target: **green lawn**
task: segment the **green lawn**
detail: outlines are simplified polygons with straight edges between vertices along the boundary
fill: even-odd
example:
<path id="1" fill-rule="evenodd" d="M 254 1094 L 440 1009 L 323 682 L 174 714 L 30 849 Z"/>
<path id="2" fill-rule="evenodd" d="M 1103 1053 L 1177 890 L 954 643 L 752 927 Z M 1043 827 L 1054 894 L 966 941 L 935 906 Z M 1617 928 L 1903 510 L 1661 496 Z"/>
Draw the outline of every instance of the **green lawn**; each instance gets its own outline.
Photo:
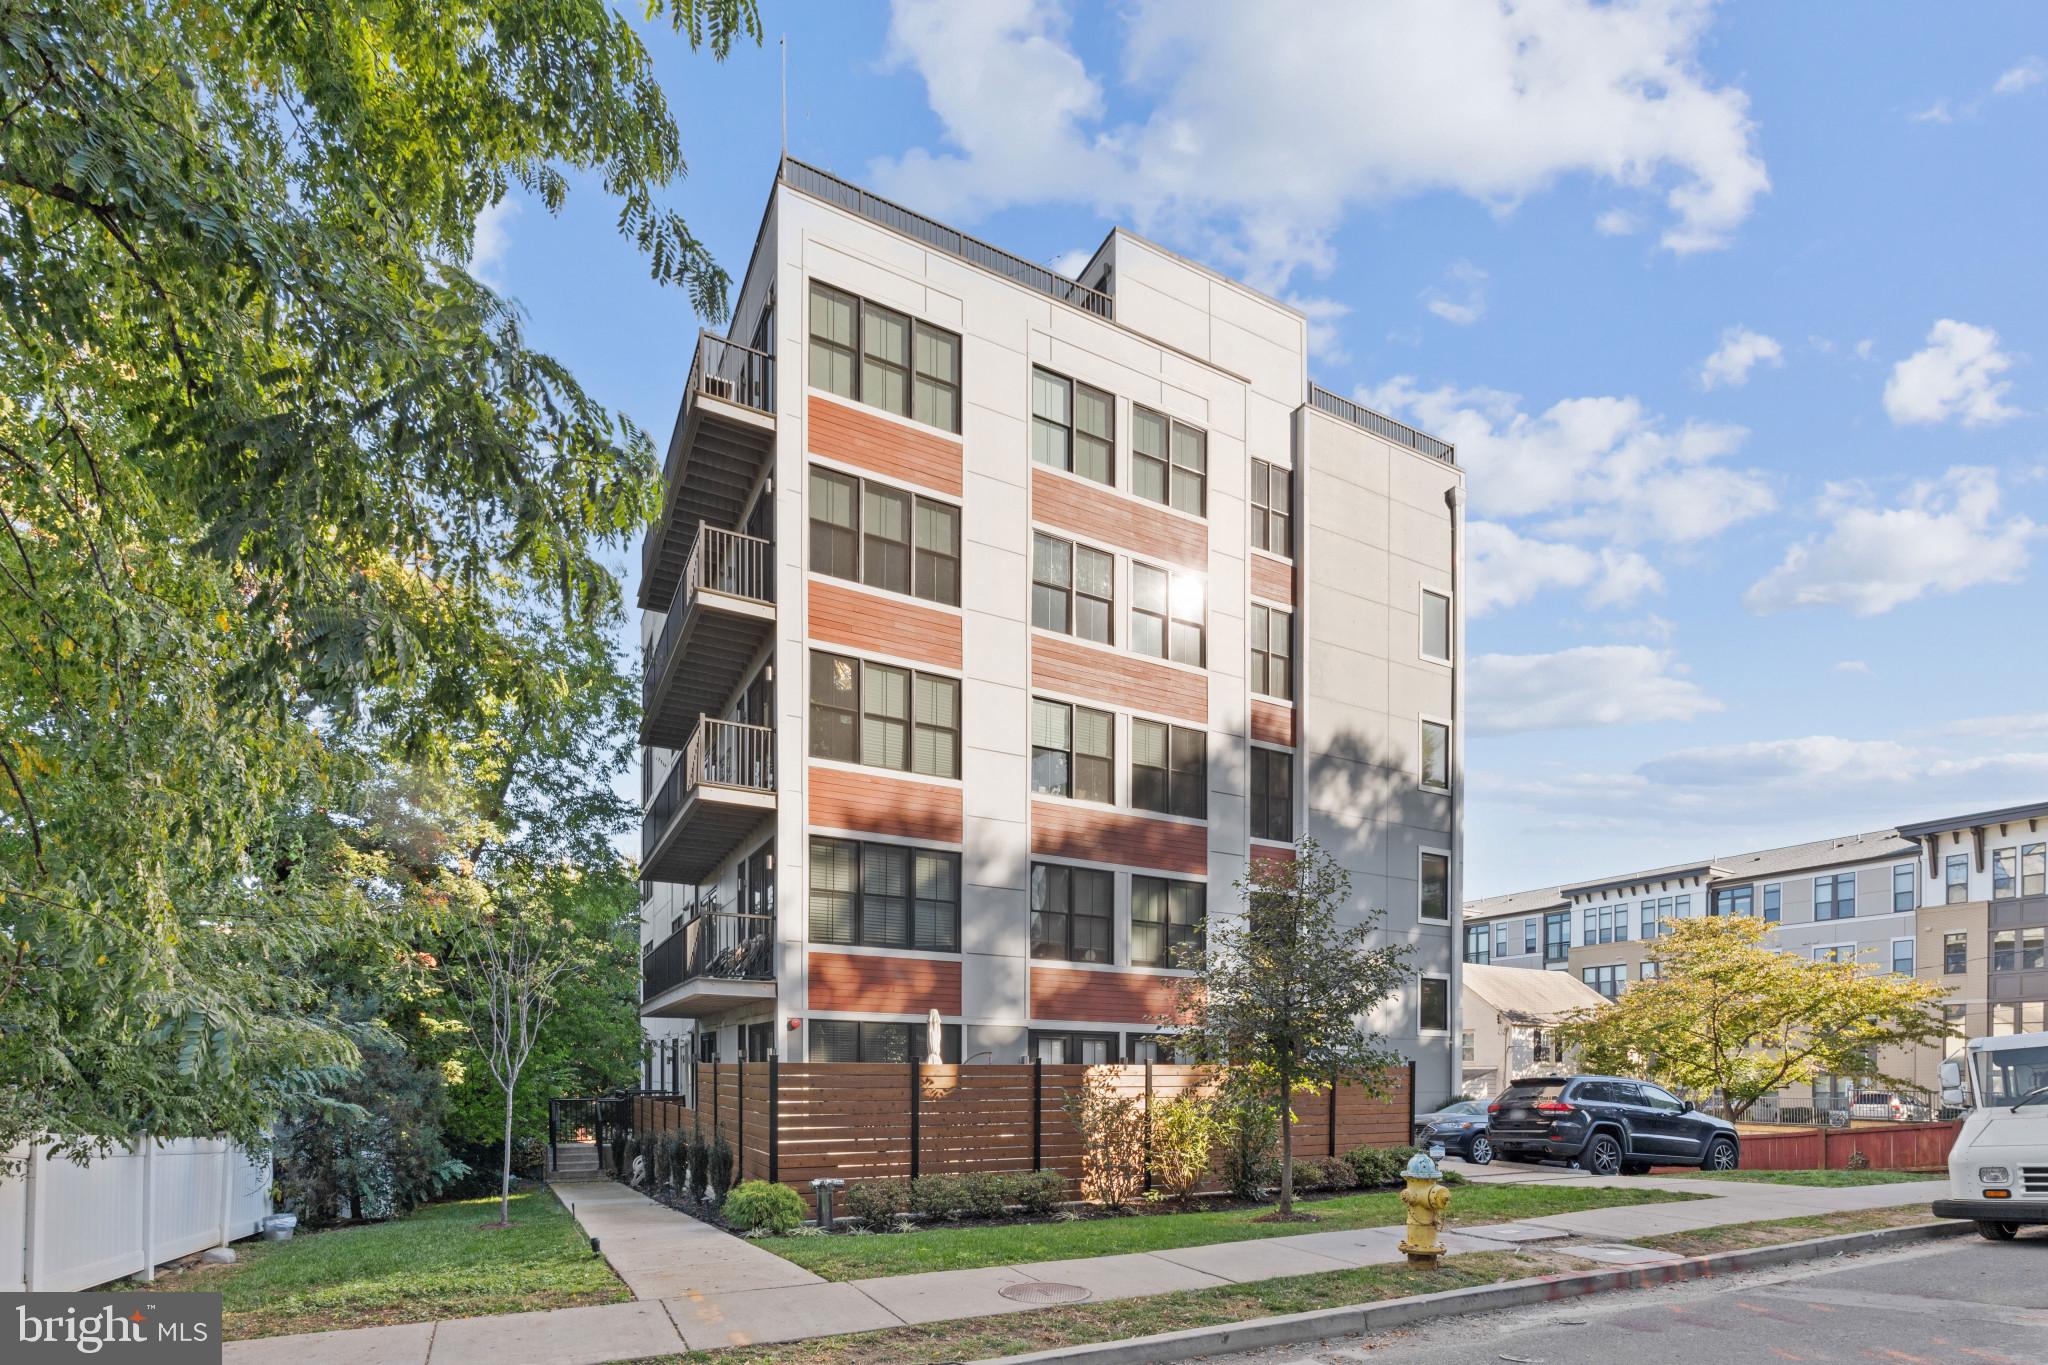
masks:
<path id="1" fill-rule="evenodd" d="M 1314 1223 L 1262 1223 L 1253 1221 L 1269 1207 L 1210 1212 L 1089 1218 L 1070 1222 L 925 1228 L 908 1233 L 771 1238 L 757 1243 L 828 1279 L 841 1280 L 1146 1251 L 1405 1223 L 1406 1214 L 1396 1192 L 1375 1192 L 1314 1201 L 1300 1206 L 1317 1217 Z M 1507 1221 L 1606 1207 L 1657 1203 L 1702 1197 L 1646 1188 L 1606 1188 L 1529 1185 L 1468 1185 L 1453 1191 L 1452 1225 Z"/>
<path id="2" fill-rule="evenodd" d="M 1848 1187 L 1907 1183 L 1946 1179 L 1944 1174 L 1873 1170 L 1743 1170 L 1738 1171 L 1686 1173 L 1685 1178 L 1803 1186 Z"/>
<path id="3" fill-rule="evenodd" d="M 1810 1215 L 1784 1219 L 1712 1226 L 1691 1231 L 1632 1239 L 1638 1245 L 1683 1256 L 1698 1256 L 1820 1237 L 1916 1225 L 1935 1221 L 1925 1203 L 1905 1206 Z"/>
<path id="4" fill-rule="evenodd" d="M 573 1218 L 550 1193 L 538 1191 L 514 1194 L 510 1229 L 486 1229 L 497 1216 L 496 1199 L 441 1203 L 387 1223 L 299 1235 L 287 1242 L 243 1241 L 235 1265 L 203 1266 L 159 1277 L 155 1290 L 222 1292 L 225 1337 L 235 1339 L 618 1302 L 632 1297 L 601 1257 L 595 1257 Z M 109 1288 L 138 1288 L 131 1282 Z"/>

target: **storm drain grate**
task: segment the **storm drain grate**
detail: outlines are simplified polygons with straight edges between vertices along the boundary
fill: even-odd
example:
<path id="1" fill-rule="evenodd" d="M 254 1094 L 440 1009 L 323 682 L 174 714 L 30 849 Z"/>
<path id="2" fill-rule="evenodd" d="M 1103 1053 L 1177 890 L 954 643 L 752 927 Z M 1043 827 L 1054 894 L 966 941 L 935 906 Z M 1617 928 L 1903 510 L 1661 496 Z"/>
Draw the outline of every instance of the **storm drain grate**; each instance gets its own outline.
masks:
<path id="1" fill-rule="evenodd" d="M 1084 1301 L 1091 1297 L 1091 1291 L 1081 1286 L 1054 1282 L 1033 1281 L 1003 1287 L 997 1291 L 1002 1297 L 1017 1302 L 1038 1306 Z"/>

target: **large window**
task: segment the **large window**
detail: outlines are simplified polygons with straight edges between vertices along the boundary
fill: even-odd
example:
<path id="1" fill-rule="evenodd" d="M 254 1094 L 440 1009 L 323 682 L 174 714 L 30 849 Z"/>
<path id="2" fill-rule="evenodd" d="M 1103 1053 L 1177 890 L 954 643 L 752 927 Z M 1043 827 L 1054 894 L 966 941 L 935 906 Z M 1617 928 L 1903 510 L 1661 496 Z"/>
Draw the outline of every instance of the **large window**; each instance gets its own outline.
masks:
<path id="1" fill-rule="evenodd" d="M 1782 895 L 1781 884 L 1773 883 L 1762 886 L 1762 916 L 1767 923 L 1779 923 L 1781 917 Z"/>
<path id="2" fill-rule="evenodd" d="M 1441 922 L 1449 919 L 1449 867 L 1448 856 L 1440 852 L 1422 851 L 1419 856 L 1419 890 L 1418 913 L 1420 919 Z"/>
<path id="3" fill-rule="evenodd" d="M 960 510 L 955 506 L 815 466 L 810 472 L 811 567 L 818 573 L 950 605 L 959 605 Z"/>
<path id="4" fill-rule="evenodd" d="M 959 682 L 955 679 L 814 651 L 811 656 L 810 703 L 811 732 L 810 753 L 815 757 L 948 778 L 959 777 Z"/>
<path id="5" fill-rule="evenodd" d="M 1032 704 L 1032 788 L 1034 792 L 1105 803 L 1114 803 L 1114 716 L 1109 712 L 1036 698 Z"/>
<path id="6" fill-rule="evenodd" d="M 2030 897 L 2048 894 L 2048 843 L 2037 843 L 2023 846 L 2021 850 L 2021 895 Z"/>
<path id="7" fill-rule="evenodd" d="M 1133 719 L 1131 735 L 1132 756 L 1131 804 L 1139 809 L 1192 818 L 1206 818 L 1206 733 L 1150 720 Z"/>
<path id="8" fill-rule="evenodd" d="M 1852 918 L 1855 914 L 1855 878 L 1853 872 L 1818 876 L 1814 880 L 1814 919 L 1818 921 Z"/>
<path id="9" fill-rule="evenodd" d="M 1992 899 L 1999 900 L 2014 898 L 2018 893 L 2018 847 L 1995 849 L 1992 854 Z"/>
<path id="10" fill-rule="evenodd" d="M 2018 931 L 2013 929 L 2001 929 L 1992 934 L 1991 970 L 1998 972 L 2015 970 L 2018 962 Z"/>
<path id="11" fill-rule="evenodd" d="M 1605 966 L 1582 968 L 1582 977 L 1584 982 L 1609 1000 L 1617 999 L 1621 993 L 1626 979 L 1626 965 L 1609 965 Z"/>
<path id="12" fill-rule="evenodd" d="M 1524 943 L 1523 950 L 1525 954 L 1535 954 L 1538 948 L 1539 923 L 1536 917 L 1531 916 L 1523 921 L 1524 935 Z"/>
<path id="13" fill-rule="evenodd" d="M 1130 958 L 1133 965 L 1176 967 L 1188 965 L 1188 957 L 1202 945 L 1206 910 L 1206 888 L 1204 883 L 1134 875 L 1131 882 L 1131 919 Z"/>
<path id="14" fill-rule="evenodd" d="M 1281 556 L 1293 556 L 1291 511 L 1292 471 L 1255 458 L 1252 462 L 1251 497 L 1251 542 L 1254 547 Z"/>
<path id="15" fill-rule="evenodd" d="M 1943 970 L 1945 974 L 1963 974 L 1968 968 L 1967 932 L 1949 932 L 1944 934 L 1943 945 Z"/>
<path id="16" fill-rule="evenodd" d="M 1132 583 L 1131 646 L 1137 652 L 1199 667 L 1205 664 L 1205 588 L 1200 576 L 1167 571 L 1140 563 L 1131 564 Z"/>
<path id="17" fill-rule="evenodd" d="M 1293 838 L 1292 803 L 1292 753 L 1254 746 L 1251 750 L 1251 837 L 1282 842 L 1291 842 Z"/>
<path id="18" fill-rule="evenodd" d="M 1563 962 L 1569 957 L 1571 920 L 1569 911 L 1548 912 L 1544 917 L 1544 956 L 1546 963 Z"/>
<path id="19" fill-rule="evenodd" d="M 1902 912 L 1914 910 L 1917 904 L 1917 863 L 1896 864 L 1893 869 L 1893 912 Z"/>
<path id="20" fill-rule="evenodd" d="M 1451 599 L 1446 595 L 1425 589 L 1421 593 L 1421 652 L 1425 658 L 1448 663 L 1451 659 Z"/>
<path id="21" fill-rule="evenodd" d="M 1945 876 L 1945 900 L 1949 905 L 1968 901 L 1968 863 L 1966 854 L 1955 854 L 1947 857 L 1944 868 Z"/>
<path id="22" fill-rule="evenodd" d="M 810 383 L 817 388 L 952 432 L 959 432 L 960 342 L 957 335 L 815 281 L 810 290 Z"/>
<path id="23" fill-rule="evenodd" d="M 1206 515 L 1206 438 L 1203 432 L 1148 409 L 1133 406 L 1132 485 L 1138 495 L 1196 516 Z"/>
<path id="24" fill-rule="evenodd" d="M 1420 1029 L 1425 1032 L 1446 1032 L 1449 1028 L 1449 984 L 1448 979 L 1424 976 L 1420 982 Z"/>
<path id="25" fill-rule="evenodd" d="M 1481 924 L 1466 926 L 1464 960 L 1469 963 L 1487 964 L 1491 961 L 1492 951 L 1492 934 L 1489 926 Z"/>
<path id="26" fill-rule="evenodd" d="M 1037 463 L 1073 472 L 1106 484 L 1114 484 L 1114 401 L 1107 393 L 1036 368 L 1032 377 L 1032 456 Z"/>
<path id="27" fill-rule="evenodd" d="M 808 1059 L 815 1062 L 841 1062 L 896 1063 L 923 1062 L 929 1055 L 928 1025 L 922 1022 L 823 1020 L 813 1018 L 808 1025 Z M 960 1062 L 961 1025 L 942 1023 L 940 1055 L 948 1065 Z"/>
<path id="28" fill-rule="evenodd" d="M 1741 887 L 1718 888 L 1711 892 L 1710 916 L 1733 916 L 1748 917 L 1754 914 L 1753 906 L 1754 888 L 1746 885 Z"/>
<path id="29" fill-rule="evenodd" d="M 959 854 L 854 840 L 813 837 L 810 842 L 809 904 L 810 936 L 813 942 L 940 951 L 959 951 Z"/>
<path id="30" fill-rule="evenodd" d="M 1113 959 L 1113 878 L 1110 872 L 1034 863 L 1031 870 L 1031 951 L 1034 958 L 1109 964 Z"/>
<path id="31" fill-rule="evenodd" d="M 1030 1030 L 1028 1038 L 1032 1059 L 1049 1064 L 1084 1065 L 1100 1065 L 1118 1061 L 1118 1034 L 1109 1034 Z"/>
<path id="32" fill-rule="evenodd" d="M 1915 971 L 1915 940 L 1910 938 L 1900 938 L 1892 940 L 1892 972 L 1904 975 L 1913 975 Z"/>
<path id="33" fill-rule="evenodd" d="M 1420 770 L 1421 784 L 1426 787 L 1446 791 L 1450 790 L 1450 726 L 1440 721 L 1423 720 L 1420 727 L 1421 741 Z"/>
<path id="34" fill-rule="evenodd" d="M 1041 533 L 1034 533 L 1032 615 L 1033 626 L 1105 644 L 1113 643 L 1114 557 L 1108 553 Z"/>
<path id="35" fill-rule="evenodd" d="M 1292 612 L 1253 603 L 1250 609 L 1251 663 L 1250 687 L 1253 692 L 1280 699 L 1291 699 Z"/>

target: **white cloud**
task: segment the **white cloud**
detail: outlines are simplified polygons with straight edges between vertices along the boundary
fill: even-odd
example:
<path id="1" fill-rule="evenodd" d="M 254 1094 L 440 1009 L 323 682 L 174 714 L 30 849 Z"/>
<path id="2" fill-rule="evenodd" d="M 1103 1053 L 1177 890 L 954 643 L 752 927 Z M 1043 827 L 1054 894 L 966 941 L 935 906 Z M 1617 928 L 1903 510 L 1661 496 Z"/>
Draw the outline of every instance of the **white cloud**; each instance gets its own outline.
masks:
<path id="1" fill-rule="evenodd" d="M 523 212 L 521 202 L 508 196 L 484 208 L 477 216 L 467 268 L 470 274 L 497 290 L 505 286 L 498 270 L 508 256 L 511 244 L 510 224 Z"/>
<path id="2" fill-rule="evenodd" d="M 1709 390 L 1720 386 L 1739 387 L 1746 384 L 1752 369 L 1762 362 L 1780 368 L 1783 362 L 1783 347 L 1776 339 L 1741 326 L 1731 326 L 1722 332 L 1720 346 L 1703 362 L 1698 378 L 1701 388 Z"/>
<path id="3" fill-rule="evenodd" d="M 1119 87 L 1145 106 L 1128 121 L 1109 118 L 1101 82 L 1070 46 L 1068 11 L 1058 0 L 895 0 L 890 34 L 892 62 L 921 76 L 948 145 L 875 160 L 868 172 L 881 189 L 939 215 L 975 215 L 1009 203 L 1074 201 L 1192 244 L 1275 291 L 1298 269 L 1328 269 L 1331 235 L 1349 208 L 1448 189 L 1501 212 L 1571 176 L 1664 196 L 1663 246 L 1678 253 L 1723 246 L 1770 185 L 1742 89 L 1713 80 L 1697 61 L 1713 12 L 1699 0 L 1647 0 L 1621 7 L 1584 0 L 1445 0 L 1388 7 L 1321 0 L 1289 6 L 1281 23 L 1270 8 L 1224 0 L 1139 0 L 1122 15 Z M 1332 59 L 1332 53 L 1371 54 L 1368 79 L 1357 61 Z M 1302 155 L 1302 129 L 1317 129 L 1315 156 Z"/>
<path id="4" fill-rule="evenodd" d="M 1489 273 L 1467 261 L 1458 261 L 1446 269 L 1446 279 L 1456 288 L 1451 292 L 1435 287 L 1425 290 L 1421 296 L 1431 313 L 1455 325 L 1470 325 L 1483 315 L 1486 308 L 1485 289 Z"/>
<path id="5" fill-rule="evenodd" d="M 2029 565 L 2030 543 L 2041 530 L 2026 515 L 2001 516 L 1997 473 L 1982 467 L 1951 467 L 1942 478 L 1913 484 L 1900 507 L 1872 507 L 1864 490 L 1853 486 L 1831 485 L 1818 511 L 1833 523 L 1825 533 L 1790 548 L 1778 566 L 1750 587 L 1743 600 L 1752 612 L 1769 613 L 1810 606 L 1840 606 L 1860 616 L 1875 616 L 1929 594 L 1957 592 L 1981 584 L 2019 582 Z"/>
<path id="6" fill-rule="evenodd" d="M 2048 62 L 2037 56 L 2030 56 L 2019 64 L 2002 73 L 1993 85 L 1992 92 L 1994 96 L 2006 96 L 2015 95 L 2048 81 Z"/>
<path id="7" fill-rule="evenodd" d="M 1473 521 L 1467 524 L 1468 585 L 1465 598 L 1468 615 L 1478 617 L 1500 608 L 1520 605 L 1542 592 L 1556 588 L 1583 589 L 1588 607 L 1625 606 L 1647 593 L 1663 592 L 1665 584 L 1660 572 L 1637 552 L 1607 546 L 1596 552 L 1575 545 L 1530 539 L 1497 522 Z"/>
<path id="8" fill-rule="evenodd" d="M 1533 416 L 1521 409 L 1519 396 L 1495 390 L 1419 389 L 1409 376 L 1399 376 L 1378 388 L 1359 392 L 1360 401 L 1407 418 L 1457 445 L 1460 464 L 1468 470 L 1475 511 L 1486 517 L 1550 516 L 1546 530 L 1559 536 L 1611 538 L 1620 541 L 1697 541 L 1776 506 L 1772 488 L 1759 471 L 1733 469 L 1716 462 L 1738 450 L 1748 434 L 1742 426 L 1691 421 L 1674 431 L 1632 396 L 1566 399 Z"/>
<path id="9" fill-rule="evenodd" d="M 1873 357 L 1875 346 L 1875 340 L 1868 338 L 1861 339 L 1855 344 L 1854 351 L 1858 358 L 1867 360 Z"/>
<path id="10" fill-rule="evenodd" d="M 1473 732 L 1481 734 L 1687 720 L 1722 709 L 1722 704 L 1681 673 L 1671 652 L 1640 645 L 1579 646 L 1554 653 L 1527 655 L 1485 654 L 1473 658 L 1467 710 Z"/>
<path id="11" fill-rule="evenodd" d="M 1348 360 L 1348 353 L 1342 342 L 1339 322 L 1351 312 L 1351 306 L 1333 298 L 1313 296 L 1290 295 L 1283 301 L 1303 314 L 1307 322 L 1307 337 L 1311 355 L 1318 363 L 1341 364 Z"/>
<path id="12" fill-rule="evenodd" d="M 1057 255 L 1050 263 L 1050 268 L 1057 272 L 1070 278 L 1075 278 L 1093 257 L 1093 251 L 1085 247 L 1069 249 Z"/>
<path id="13" fill-rule="evenodd" d="M 2003 402 L 2012 385 L 1996 377 L 2011 367 L 2011 358 L 1999 349 L 1999 336 L 1994 330 L 1944 318 L 1930 330 L 1925 348 L 1896 363 L 1883 395 L 1884 406 L 1894 424 L 1931 424 L 1958 418 L 1966 427 L 1997 423 L 2019 415 L 2019 410 Z"/>
<path id="14" fill-rule="evenodd" d="M 1867 661 L 1859 659 L 1845 659 L 1837 662 L 1834 666 L 1835 671 L 1847 674 L 1872 675 L 1873 671 Z"/>
<path id="15" fill-rule="evenodd" d="M 1643 222 L 1638 215 L 1626 209 L 1614 208 L 1602 212 L 1595 218 L 1595 229 L 1599 234 L 1607 236 L 1623 236 L 1632 235 L 1642 230 Z"/>
<path id="16" fill-rule="evenodd" d="M 1908 118 L 1910 122 L 1948 124 L 1954 120 L 1947 99 L 1938 99 L 1932 104 L 1908 114 Z"/>

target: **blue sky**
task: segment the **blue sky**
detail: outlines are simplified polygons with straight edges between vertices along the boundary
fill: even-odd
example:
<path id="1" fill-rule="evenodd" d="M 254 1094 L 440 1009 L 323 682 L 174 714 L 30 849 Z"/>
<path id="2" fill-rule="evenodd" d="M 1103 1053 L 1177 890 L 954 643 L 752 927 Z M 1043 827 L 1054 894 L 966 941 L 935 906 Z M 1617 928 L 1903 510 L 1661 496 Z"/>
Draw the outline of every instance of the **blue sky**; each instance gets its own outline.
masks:
<path id="1" fill-rule="evenodd" d="M 763 3 L 768 42 L 717 67 L 660 27 L 648 31 L 692 168 L 670 197 L 735 275 L 745 266 L 779 148 L 777 34 L 789 34 L 789 149 L 1036 260 L 1059 263 L 1121 221 L 1296 303 L 1316 322 L 1316 379 L 1455 440 L 1472 482 L 1467 889 L 1479 894 L 2032 799 L 2048 794 L 2048 613 L 2038 565 L 2048 510 L 2048 280 L 2038 266 L 2048 231 L 2048 10 L 2036 4 L 1723 6 L 1661 0 L 1614 8 L 1570 0 L 1301 5 L 1276 26 L 1267 7 L 1195 0 L 1082 9 L 1044 0 L 828 5 Z M 558 217 L 512 200 L 480 232 L 476 268 L 527 308 L 532 335 L 599 396 L 665 440 L 698 324 L 680 292 L 659 290 L 588 188 Z"/>

